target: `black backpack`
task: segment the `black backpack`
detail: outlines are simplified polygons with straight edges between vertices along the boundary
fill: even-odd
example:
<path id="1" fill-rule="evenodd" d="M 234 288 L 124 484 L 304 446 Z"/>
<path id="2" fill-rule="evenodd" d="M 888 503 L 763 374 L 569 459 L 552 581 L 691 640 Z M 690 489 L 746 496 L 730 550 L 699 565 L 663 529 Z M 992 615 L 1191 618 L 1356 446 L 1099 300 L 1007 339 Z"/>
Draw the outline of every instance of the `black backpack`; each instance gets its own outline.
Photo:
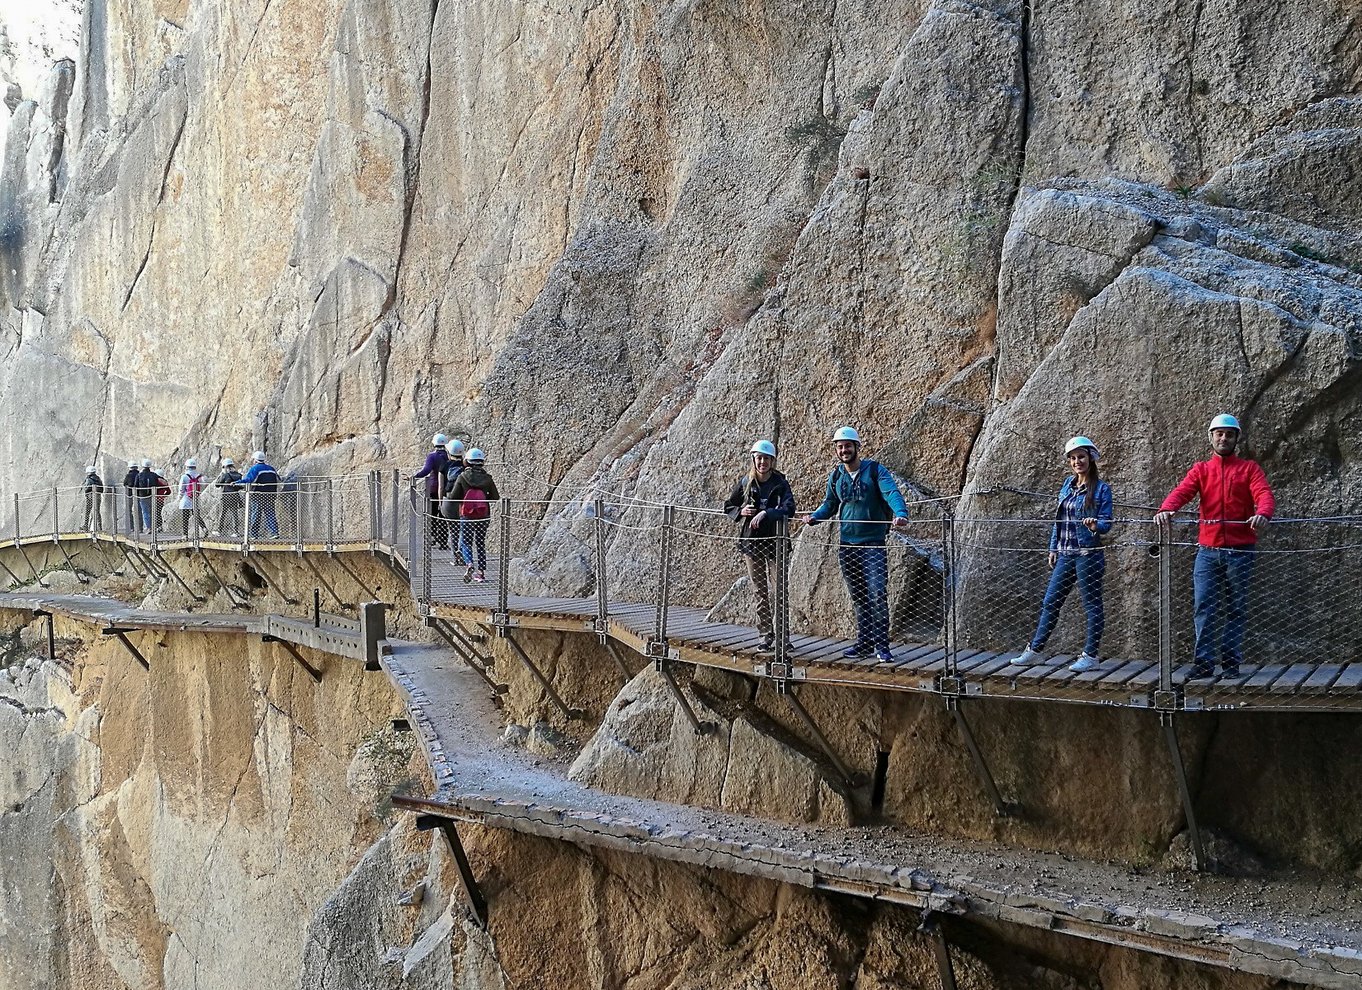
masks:
<path id="1" fill-rule="evenodd" d="M 273 468 L 267 468 L 258 474 L 252 484 L 252 489 L 264 493 L 277 493 L 279 486 L 279 476 Z"/>

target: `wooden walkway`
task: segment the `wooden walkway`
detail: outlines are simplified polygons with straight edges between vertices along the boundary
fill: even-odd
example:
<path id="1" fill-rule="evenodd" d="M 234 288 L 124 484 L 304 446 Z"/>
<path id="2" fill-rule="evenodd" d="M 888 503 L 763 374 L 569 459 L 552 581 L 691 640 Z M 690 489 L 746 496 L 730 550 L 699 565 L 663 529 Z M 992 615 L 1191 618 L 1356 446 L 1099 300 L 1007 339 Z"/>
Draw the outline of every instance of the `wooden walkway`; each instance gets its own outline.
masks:
<path id="1" fill-rule="evenodd" d="M 1148 658 L 1107 658 L 1096 670 L 1076 674 L 1067 668 L 1074 657 L 1059 653 L 1032 667 L 1014 667 L 1007 662 L 1017 652 L 962 649 L 957 657 L 959 683 L 942 684 L 947 665 L 946 648 L 939 642 L 894 643 L 894 663 L 846 659 L 841 655 L 853 642 L 844 638 L 794 634 L 786 672 L 773 669 L 772 656 L 759 652 L 759 636 L 755 628 L 710 620 L 702 609 L 672 606 L 667 616 L 667 658 L 754 675 L 855 688 L 987 698 L 1052 701 L 1133 708 L 1169 707 L 1167 699 L 1157 698 L 1159 664 Z M 1237 677 L 1189 681 L 1190 663 L 1175 668 L 1172 707 L 1179 710 L 1362 711 L 1362 662 L 1312 664 L 1244 664 Z M 498 564 L 490 558 L 487 583 L 463 583 L 463 563 L 438 550 L 432 566 L 432 614 L 483 625 L 496 625 Z M 509 595 L 506 628 L 598 633 L 595 599 Z M 252 544 L 248 553 L 304 555 L 365 554 L 377 556 L 405 578 L 408 566 L 400 549 L 377 540 L 347 540 L 329 545 L 281 541 Z M 606 635 L 645 656 L 654 635 L 655 604 L 609 601 Z M 57 545 L 67 554 L 66 546 L 94 541 L 152 554 L 149 538 L 77 532 L 28 537 L 0 543 L 0 551 Z M 154 553 L 206 551 L 242 555 L 239 541 L 162 539 Z M 17 579 L 25 575 L 24 565 L 8 568 Z"/>
<path id="2" fill-rule="evenodd" d="M 962 648 L 957 655 L 958 690 L 953 693 L 972 698 L 1025 699 L 1134 708 L 1155 708 L 1159 677 L 1159 663 L 1150 659 L 1108 658 L 1092 671 L 1078 673 L 1068 669 L 1075 656 L 1055 653 L 1034 666 L 1020 667 L 1008 663 L 1018 650 L 1002 652 Z M 1177 708 L 1184 710 L 1270 710 L 1317 711 L 1362 710 L 1362 663 L 1322 664 L 1245 664 L 1237 677 L 1190 680 L 1191 663 L 1173 669 Z M 899 692 L 942 693 L 947 666 L 946 648 L 939 642 L 893 643 L 893 663 L 844 658 L 843 652 L 854 644 L 850 639 L 792 634 L 787 676 L 790 681 Z M 760 636 L 755 628 L 710 620 L 705 610 L 673 606 L 667 611 L 667 658 L 758 676 L 774 676 L 771 654 L 760 653 Z M 463 584 L 461 564 L 436 558 L 432 571 L 445 570 L 432 581 L 432 615 L 487 625 L 494 624 L 498 603 L 496 561 L 490 559 L 486 584 Z M 507 599 L 508 628 L 597 633 L 598 604 L 595 599 L 509 595 Z M 654 633 L 656 608 L 650 604 L 609 601 L 607 632 L 610 637 L 645 656 Z"/>

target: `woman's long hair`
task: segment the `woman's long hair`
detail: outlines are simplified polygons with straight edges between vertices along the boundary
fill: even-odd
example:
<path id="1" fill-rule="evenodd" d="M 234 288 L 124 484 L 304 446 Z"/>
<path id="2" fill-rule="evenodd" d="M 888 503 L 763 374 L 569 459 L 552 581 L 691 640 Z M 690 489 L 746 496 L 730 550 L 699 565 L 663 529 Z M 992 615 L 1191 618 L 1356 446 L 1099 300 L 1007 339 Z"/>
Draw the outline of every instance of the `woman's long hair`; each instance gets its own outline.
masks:
<path id="1" fill-rule="evenodd" d="M 1096 458 L 1092 454 L 1091 450 L 1087 448 L 1082 448 L 1088 453 L 1088 469 L 1084 476 L 1085 489 L 1085 509 L 1091 511 L 1094 505 L 1095 493 L 1100 480 L 1099 471 Z"/>

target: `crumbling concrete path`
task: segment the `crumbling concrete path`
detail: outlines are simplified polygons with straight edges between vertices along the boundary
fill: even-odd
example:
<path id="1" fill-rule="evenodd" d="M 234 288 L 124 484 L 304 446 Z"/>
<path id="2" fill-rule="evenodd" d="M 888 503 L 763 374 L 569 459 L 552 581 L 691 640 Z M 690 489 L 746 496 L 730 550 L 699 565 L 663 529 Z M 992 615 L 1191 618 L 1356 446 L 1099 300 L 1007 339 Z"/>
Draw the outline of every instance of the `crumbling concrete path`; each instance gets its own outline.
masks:
<path id="1" fill-rule="evenodd" d="M 1362 988 L 1362 892 L 1332 880 L 1295 875 L 1240 879 L 1183 872 L 1157 873 L 1004 847 L 909 834 L 900 828 L 838 828 L 791 825 L 597 791 L 567 779 L 566 766 L 501 742 L 499 714 L 483 682 L 443 648 L 396 642 L 384 663 L 404 694 L 437 778 L 436 794 L 406 807 L 593 847 L 610 848 L 964 916 L 1006 921 L 1318 986 Z"/>

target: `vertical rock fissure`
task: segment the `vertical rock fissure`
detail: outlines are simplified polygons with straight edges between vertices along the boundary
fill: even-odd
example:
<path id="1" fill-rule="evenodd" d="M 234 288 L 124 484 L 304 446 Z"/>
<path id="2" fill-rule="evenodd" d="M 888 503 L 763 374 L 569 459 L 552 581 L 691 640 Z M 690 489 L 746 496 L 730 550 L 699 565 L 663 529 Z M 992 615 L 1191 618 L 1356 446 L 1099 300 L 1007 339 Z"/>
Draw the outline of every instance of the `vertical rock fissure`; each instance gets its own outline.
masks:
<path id="1" fill-rule="evenodd" d="M 386 315 L 396 303 L 399 279 L 409 242 L 416 199 L 420 181 L 422 150 L 431 107 L 432 75 L 432 56 L 439 5 L 439 0 L 431 0 L 425 69 L 423 80 L 419 123 L 414 142 L 408 138 L 406 152 L 409 159 L 404 163 L 407 178 L 401 236 L 391 282 L 380 315 Z"/>
<path id="2" fill-rule="evenodd" d="M 1197 173 L 1193 182 L 1193 177 L 1188 177 L 1183 180 L 1187 185 L 1199 185 L 1204 181 L 1205 175 L 1204 151 L 1202 142 L 1201 129 L 1196 118 L 1195 102 L 1196 90 L 1195 63 L 1200 21 L 1203 13 L 1204 0 L 1196 0 L 1192 20 L 1187 60 L 1188 62 L 1186 95 L 1188 119 L 1195 148 Z"/>

